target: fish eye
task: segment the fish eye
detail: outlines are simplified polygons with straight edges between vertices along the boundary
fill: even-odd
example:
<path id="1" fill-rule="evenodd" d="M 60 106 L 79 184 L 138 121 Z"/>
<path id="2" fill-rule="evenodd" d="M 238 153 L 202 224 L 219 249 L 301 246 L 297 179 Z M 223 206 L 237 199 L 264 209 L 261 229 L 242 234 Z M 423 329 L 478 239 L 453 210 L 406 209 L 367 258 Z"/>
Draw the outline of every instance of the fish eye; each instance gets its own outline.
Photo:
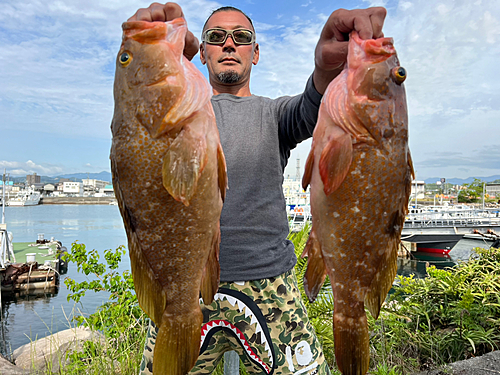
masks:
<path id="1" fill-rule="evenodd" d="M 119 61 L 122 66 L 127 66 L 130 62 L 132 60 L 132 56 L 127 52 L 123 52 L 119 57 Z"/>
<path id="2" fill-rule="evenodd" d="M 400 84 L 404 82 L 407 76 L 406 70 L 402 67 L 395 67 L 392 72 L 393 77 L 396 82 L 396 83 Z"/>

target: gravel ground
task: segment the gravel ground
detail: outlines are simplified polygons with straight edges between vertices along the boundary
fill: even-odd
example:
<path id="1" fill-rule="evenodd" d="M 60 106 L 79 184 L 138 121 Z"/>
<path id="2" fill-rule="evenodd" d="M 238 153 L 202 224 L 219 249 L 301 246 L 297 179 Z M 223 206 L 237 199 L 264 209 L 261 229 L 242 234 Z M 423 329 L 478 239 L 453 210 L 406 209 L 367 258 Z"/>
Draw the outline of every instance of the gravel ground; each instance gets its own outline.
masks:
<path id="1" fill-rule="evenodd" d="M 413 375 L 493 375 L 497 374 L 500 375 L 500 350 L 491 352 L 480 357 L 477 357 L 453 363 L 441 369 L 421 372 Z"/>

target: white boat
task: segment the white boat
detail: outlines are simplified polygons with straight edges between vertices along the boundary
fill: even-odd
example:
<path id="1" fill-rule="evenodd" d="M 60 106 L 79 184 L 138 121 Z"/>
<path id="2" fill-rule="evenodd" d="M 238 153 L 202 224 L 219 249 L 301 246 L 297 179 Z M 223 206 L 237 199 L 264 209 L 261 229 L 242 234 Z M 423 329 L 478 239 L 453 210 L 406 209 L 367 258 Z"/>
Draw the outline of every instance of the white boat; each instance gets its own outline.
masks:
<path id="1" fill-rule="evenodd" d="M 17 193 L 15 197 L 8 200 L 6 205 L 13 206 L 29 206 L 38 205 L 40 201 L 41 197 L 41 193 L 36 191 L 31 187 L 27 188 L 29 189 L 22 190 Z"/>

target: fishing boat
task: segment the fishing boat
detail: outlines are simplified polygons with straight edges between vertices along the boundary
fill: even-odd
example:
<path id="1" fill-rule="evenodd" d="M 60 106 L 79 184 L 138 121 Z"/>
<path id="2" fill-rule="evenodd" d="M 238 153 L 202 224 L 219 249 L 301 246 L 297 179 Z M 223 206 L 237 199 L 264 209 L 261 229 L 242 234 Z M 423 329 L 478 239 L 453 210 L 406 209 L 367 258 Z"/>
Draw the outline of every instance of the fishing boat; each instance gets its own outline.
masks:
<path id="1" fill-rule="evenodd" d="M 12 198 L 7 201 L 7 205 L 12 206 L 29 206 L 38 205 L 40 202 L 41 196 L 40 192 L 36 191 L 31 186 L 26 189 L 22 190 L 17 193 L 15 197 Z"/>

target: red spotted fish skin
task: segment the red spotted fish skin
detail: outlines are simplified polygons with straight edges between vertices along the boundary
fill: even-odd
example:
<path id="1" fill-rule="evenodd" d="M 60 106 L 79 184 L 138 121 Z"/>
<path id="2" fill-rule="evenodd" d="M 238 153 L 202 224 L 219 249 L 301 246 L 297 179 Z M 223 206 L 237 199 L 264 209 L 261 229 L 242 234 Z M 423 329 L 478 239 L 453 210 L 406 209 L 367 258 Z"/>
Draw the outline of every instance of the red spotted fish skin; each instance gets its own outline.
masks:
<path id="1" fill-rule="evenodd" d="M 140 306 L 154 322 L 159 329 L 153 360 L 153 374 L 184 375 L 193 367 L 198 357 L 201 333 L 202 315 L 199 303 L 200 292 L 205 302 L 210 303 L 218 287 L 219 279 L 218 257 L 220 237 L 219 221 L 227 182 L 225 161 L 210 100 L 211 90 L 205 78 L 182 54 L 187 27 L 183 18 L 168 22 L 127 22 L 123 24 L 123 40 L 117 59 L 114 89 L 115 109 L 111 127 L 113 138 L 110 157 L 115 191 L 127 234 L 134 283 Z"/>
<path id="2" fill-rule="evenodd" d="M 369 340 L 365 306 L 376 319 L 382 304 L 391 286 L 397 271 L 397 252 L 409 198 L 413 169 L 408 144 L 408 123 L 405 91 L 402 83 L 406 77 L 406 71 L 400 67 L 392 39 L 362 40 L 353 32 L 350 37 L 347 67 L 329 86 L 323 98 L 303 181 L 303 187 L 311 186 L 312 231 L 304 252 L 308 257 L 308 266 L 304 281 L 306 292 L 310 300 L 314 300 L 327 274 L 330 278 L 335 301 L 334 326 L 335 349 L 337 365 L 343 374 L 366 374 L 369 364 Z"/>

